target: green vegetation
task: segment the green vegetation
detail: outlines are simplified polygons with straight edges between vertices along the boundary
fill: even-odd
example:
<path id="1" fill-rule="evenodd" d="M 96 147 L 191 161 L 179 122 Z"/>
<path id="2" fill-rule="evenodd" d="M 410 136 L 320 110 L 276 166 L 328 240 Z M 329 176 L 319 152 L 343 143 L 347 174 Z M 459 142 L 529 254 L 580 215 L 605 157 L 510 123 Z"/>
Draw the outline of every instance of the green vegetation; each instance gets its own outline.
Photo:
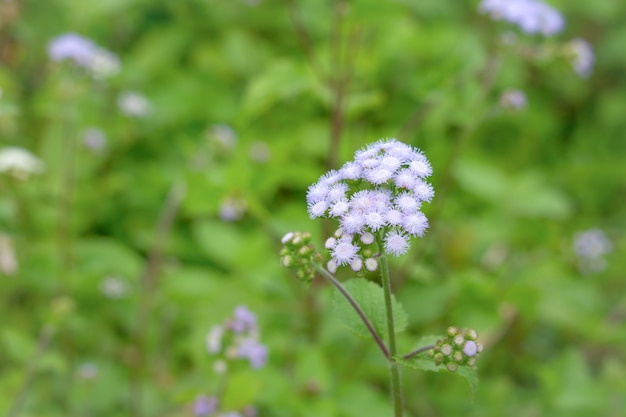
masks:
<path id="1" fill-rule="evenodd" d="M 356 150 L 381 138 L 394 138 L 421 149 L 432 163 L 435 198 L 421 208 L 431 224 L 423 238 L 413 239 L 409 253 L 389 259 L 393 292 L 406 314 L 399 318 L 398 352 L 404 353 L 432 343 L 450 327 L 475 329 L 484 348 L 477 363 L 478 386 L 450 373 L 401 369 L 406 416 L 481 416 L 621 417 L 626 409 L 626 212 L 624 206 L 626 191 L 626 81 L 626 3 L 618 0 L 550 0 L 566 20 L 564 31 L 550 36 L 531 34 L 479 12 L 479 1 L 437 0 L 104 0 L 0 0 L 0 414 L 9 417 L 192 416 L 197 395 L 218 396 L 223 411 L 257 412 L 259 417 L 337 417 L 392 416 L 388 370 L 378 345 L 355 335 L 369 332 L 320 275 L 307 287 L 281 265 L 281 238 L 289 231 L 310 232 L 316 249 L 329 259 L 323 244 L 337 224 L 307 216 L 306 190 L 326 172 L 352 159 Z M 257 315 L 249 334 L 269 349 L 266 366 L 248 366 L 247 360 L 233 360 L 225 373 L 206 340 L 214 325 L 227 326 L 240 305 Z M 69 57 L 51 45 L 67 32 L 80 35 L 93 55 Z M 595 58 L 591 74 L 580 74 L 574 63 L 581 58 L 578 38 L 590 42 Z M 349 285 L 368 296 L 379 272 L 367 272 Z M 336 272 L 341 283 L 356 276 L 347 267 Z M 425 354 L 411 366 L 428 370 Z M 374 324 L 385 332 L 383 318 Z"/>

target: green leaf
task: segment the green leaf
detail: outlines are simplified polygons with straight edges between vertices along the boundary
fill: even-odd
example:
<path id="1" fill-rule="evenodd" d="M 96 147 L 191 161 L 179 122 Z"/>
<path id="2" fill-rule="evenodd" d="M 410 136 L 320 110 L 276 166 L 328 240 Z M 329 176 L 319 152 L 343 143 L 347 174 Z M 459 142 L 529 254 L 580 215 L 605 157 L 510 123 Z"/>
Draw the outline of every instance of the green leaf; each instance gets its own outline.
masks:
<path id="1" fill-rule="evenodd" d="M 261 390 L 261 382 L 257 376 L 253 371 L 243 371 L 230 375 L 222 397 L 222 404 L 224 409 L 231 410 L 241 409 L 249 405 L 254 403 Z"/>
<path id="2" fill-rule="evenodd" d="M 373 325 L 378 334 L 386 341 L 388 337 L 386 315 L 383 289 L 375 283 L 361 278 L 349 280 L 343 283 L 344 287 L 351 295 L 364 312 Z M 352 332 L 361 337 L 365 338 L 369 338 L 370 334 L 366 326 L 348 301 L 336 290 L 333 305 L 335 314 L 339 317 L 343 324 L 347 326 Z M 402 331 L 406 328 L 408 320 L 407 315 L 402 305 L 392 295 L 392 307 L 393 311 L 395 332 L 398 333 Z"/>
<path id="3" fill-rule="evenodd" d="M 401 358 L 397 358 L 397 362 L 401 365 L 408 368 L 425 371 L 433 372 L 448 371 L 445 365 L 436 365 L 432 359 L 418 355 L 414 358 L 407 360 Z M 460 376 L 465 379 L 469 386 L 472 397 L 474 396 L 477 389 L 479 379 L 478 378 L 477 369 L 474 367 L 461 366 L 455 371 L 450 373 Z"/>

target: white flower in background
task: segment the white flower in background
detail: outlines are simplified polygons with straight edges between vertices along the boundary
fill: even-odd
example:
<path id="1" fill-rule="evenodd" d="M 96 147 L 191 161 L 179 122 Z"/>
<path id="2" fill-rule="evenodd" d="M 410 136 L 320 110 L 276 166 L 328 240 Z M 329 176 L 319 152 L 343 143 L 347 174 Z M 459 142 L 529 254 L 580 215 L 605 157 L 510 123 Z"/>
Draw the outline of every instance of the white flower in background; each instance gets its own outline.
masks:
<path id="1" fill-rule="evenodd" d="M 230 150 L 234 149 L 238 141 L 238 137 L 235 131 L 229 125 L 223 124 L 215 124 L 208 129 L 206 134 L 209 141 L 216 143 L 222 147 L 223 149 Z"/>
<path id="2" fill-rule="evenodd" d="M 525 93 L 520 90 L 511 89 L 503 92 L 500 98 L 500 102 L 501 106 L 507 109 L 514 110 L 520 110 L 526 107 L 527 103 L 527 99 Z"/>
<path id="3" fill-rule="evenodd" d="M 45 165 L 41 160 L 25 149 L 17 147 L 7 147 L 0 150 L 0 173 L 5 173 L 19 180 L 26 180 L 30 175 L 42 173 L 45 169 Z"/>
<path id="4" fill-rule="evenodd" d="M 221 203 L 219 210 L 219 217 L 223 220 L 229 222 L 234 222 L 240 220 L 244 215 L 246 211 L 247 207 L 246 202 L 240 198 L 232 197 L 226 197 Z"/>
<path id="5" fill-rule="evenodd" d="M 118 105 L 120 109 L 126 116 L 133 117 L 144 117 L 151 111 L 151 104 L 147 98 L 138 92 L 132 91 L 123 91 L 118 97 Z"/>
<path id="6" fill-rule="evenodd" d="M 106 297 L 114 299 L 119 299 L 124 297 L 129 291 L 129 287 L 126 281 L 119 277 L 115 276 L 110 276 L 103 279 L 100 284 L 100 290 Z"/>
<path id="7" fill-rule="evenodd" d="M 565 23 L 564 19 L 560 12 L 547 4 L 539 0 L 482 0 L 479 6 L 479 12 L 490 15 L 494 20 L 503 20 L 516 25 L 524 32 L 530 34 L 540 33 L 546 36 L 554 35 L 561 32 L 564 29 Z"/>
<path id="8" fill-rule="evenodd" d="M 259 163 L 266 163 L 270 160 L 271 154 L 270 149 L 266 143 L 261 141 L 256 141 L 251 144 L 250 151 L 250 156 L 253 161 Z"/>
<path id="9" fill-rule="evenodd" d="M 114 54 L 106 50 L 97 47 L 93 52 L 86 66 L 91 71 L 95 78 L 101 79 L 110 77 L 118 74 L 121 69 L 120 59 Z"/>
<path id="10" fill-rule="evenodd" d="M 576 73 L 583 78 L 588 78 L 592 73 L 595 60 L 595 56 L 591 44 L 583 38 L 575 38 L 566 45 L 568 56 Z"/>
<path id="11" fill-rule="evenodd" d="M 105 133 L 101 130 L 94 127 L 86 129 L 83 133 L 83 143 L 86 148 L 97 153 L 102 151 L 106 148 L 107 142 Z"/>
<path id="12" fill-rule="evenodd" d="M 579 270 L 584 273 L 599 272 L 606 268 L 607 263 L 604 257 L 613 250 L 613 245 L 602 230 L 596 228 L 576 233 L 574 237 L 573 247 L 575 252 L 578 257 L 579 265 Z"/>
<path id="13" fill-rule="evenodd" d="M 99 372 L 98 368 L 95 364 L 88 362 L 81 364 L 78 368 L 76 372 L 78 378 L 84 381 L 91 381 L 97 378 Z"/>

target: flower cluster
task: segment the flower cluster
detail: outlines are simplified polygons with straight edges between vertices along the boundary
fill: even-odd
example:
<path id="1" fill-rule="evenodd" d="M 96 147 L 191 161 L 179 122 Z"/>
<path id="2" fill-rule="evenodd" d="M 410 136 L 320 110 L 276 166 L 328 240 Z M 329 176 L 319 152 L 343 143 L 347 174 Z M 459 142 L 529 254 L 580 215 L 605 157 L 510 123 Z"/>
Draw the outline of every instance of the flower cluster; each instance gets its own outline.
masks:
<path id="1" fill-rule="evenodd" d="M 42 173 L 45 169 L 45 164 L 26 149 L 15 147 L 6 147 L 1 149 L 0 150 L 0 174 L 6 174 L 18 180 L 26 180 L 33 174 L 37 174 Z"/>
<path id="2" fill-rule="evenodd" d="M 247 359 L 251 367 L 256 369 L 264 366 L 267 361 L 268 351 L 267 347 L 259 342 L 259 331 L 256 322 L 256 315 L 249 310 L 244 306 L 238 306 L 235 310 L 232 318 L 228 318 L 222 325 L 216 325 L 212 327 L 206 339 L 206 344 L 208 352 L 214 355 L 218 355 L 221 357 L 214 363 L 214 371 L 219 374 L 226 372 L 227 368 L 227 361 L 240 358 Z"/>
<path id="3" fill-rule="evenodd" d="M 240 359 L 246 359 L 251 368 L 256 369 L 263 367 L 267 363 L 268 351 L 267 347 L 259 342 L 259 330 L 257 324 L 257 316 L 244 306 L 240 305 L 235 308 L 233 316 L 228 318 L 220 325 L 213 326 L 206 337 L 206 347 L 209 353 L 218 357 L 213 364 L 213 369 L 216 374 L 223 376 L 228 370 L 228 362 L 234 362 Z M 222 404 L 218 396 L 208 396 L 200 393 L 196 398 L 193 404 L 194 415 L 198 417 L 212 416 L 219 417 L 256 417 L 256 410 L 252 405 L 236 411 L 227 411 L 219 410 L 229 406 Z"/>
<path id="4" fill-rule="evenodd" d="M 584 273 L 600 272 L 606 268 L 607 263 L 604 256 L 612 251 L 613 247 L 612 243 L 607 237 L 603 231 L 599 229 L 593 229 L 577 233 L 574 237 L 574 251 L 578 257 L 579 265 L 579 270 Z"/>
<path id="5" fill-rule="evenodd" d="M 321 255 L 316 251 L 311 243 L 311 237 L 310 233 L 292 232 L 288 232 L 282 239 L 283 248 L 280 253 L 282 265 L 286 268 L 290 268 L 296 269 L 297 276 L 302 281 L 310 283 L 314 275 L 314 269 L 313 265 L 321 262 Z"/>
<path id="6" fill-rule="evenodd" d="M 504 20 L 516 25 L 524 32 L 530 34 L 534 34 L 538 33 L 548 36 L 559 33 L 564 29 L 565 23 L 563 16 L 554 8 L 538 0 L 482 0 L 479 7 L 479 12 L 487 14 L 497 20 Z"/>
<path id="7" fill-rule="evenodd" d="M 566 44 L 566 54 L 571 63 L 574 70 L 580 77 L 587 78 L 591 75 L 593 68 L 595 57 L 591 44 L 587 41 L 581 38 L 576 38 Z"/>
<path id="8" fill-rule="evenodd" d="M 424 180 L 432 174 L 431 164 L 420 150 L 393 139 L 379 141 L 357 151 L 354 160 L 346 163 L 338 170 L 332 170 L 321 177 L 318 182 L 309 187 L 307 194 L 308 211 L 311 218 L 328 217 L 339 220 L 339 227 L 334 240 L 328 241 L 326 246 L 331 252 L 332 260 L 337 266 L 350 265 L 356 270 L 355 266 L 367 266 L 362 253 L 362 244 L 367 245 L 373 243 L 373 234 L 380 233 L 382 237 L 381 243 L 386 253 L 396 256 L 406 253 L 410 247 L 410 237 L 422 236 L 428 227 L 428 220 L 420 210 L 422 202 L 430 202 L 434 195 L 433 187 Z"/>
<path id="9" fill-rule="evenodd" d="M 460 329 L 452 326 L 447 329 L 446 337 L 442 340 L 438 340 L 434 348 L 428 351 L 428 356 L 434 359 L 437 365 L 445 365 L 449 371 L 453 372 L 457 370 L 459 366 L 474 366 L 480 353 L 483 351 L 483 346 L 477 341 L 477 333 L 471 329 Z"/>
<path id="10" fill-rule="evenodd" d="M 96 78 L 103 78 L 115 75 L 120 72 L 120 62 L 118 57 L 109 51 L 98 46 L 92 41 L 74 33 L 67 33 L 52 39 L 48 45 L 48 54 L 51 59 L 55 61 L 61 61 L 68 60 L 72 61 L 77 65 L 86 69 Z"/>

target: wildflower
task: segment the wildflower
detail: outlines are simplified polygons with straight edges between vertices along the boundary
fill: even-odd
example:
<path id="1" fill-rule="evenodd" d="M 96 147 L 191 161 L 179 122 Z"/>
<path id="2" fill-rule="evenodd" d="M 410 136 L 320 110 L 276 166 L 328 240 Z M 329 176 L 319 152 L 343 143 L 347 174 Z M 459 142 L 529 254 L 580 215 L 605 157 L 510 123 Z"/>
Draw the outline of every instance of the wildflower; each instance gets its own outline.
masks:
<path id="1" fill-rule="evenodd" d="M 566 46 L 568 56 L 575 72 L 582 78 L 588 78 L 592 72 L 595 58 L 592 46 L 589 42 L 581 38 L 576 38 L 569 42 Z"/>
<path id="2" fill-rule="evenodd" d="M 374 232 L 382 231 L 384 251 L 396 256 L 407 252 L 410 246 L 408 236 L 422 236 L 428 226 L 428 221 L 420 210 L 422 202 L 428 202 L 434 197 L 434 189 L 424 179 L 432 174 L 432 168 L 426 157 L 419 150 L 394 139 L 379 141 L 355 152 L 354 160 L 348 162 L 337 171 L 331 171 L 322 176 L 317 182 L 309 187 L 307 194 L 308 211 L 311 218 L 322 217 L 335 218 L 339 223 L 339 235 L 361 235 L 360 240 L 347 239 L 327 247 L 331 252 L 333 266 L 348 265 L 361 268 L 363 264 L 352 264 L 357 258 L 363 259 L 367 269 L 376 268 L 376 262 L 360 256 L 362 249 L 361 244 L 368 245 L 375 241 Z"/>
<path id="3" fill-rule="evenodd" d="M 234 312 L 234 319 L 231 325 L 232 330 L 237 333 L 241 333 L 245 331 L 251 331 L 256 330 L 256 323 L 257 319 L 256 315 L 249 310 L 245 306 L 239 305 L 241 306 L 237 306 Z"/>
<path id="4" fill-rule="evenodd" d="M 86 129 L 83 133 L 83 143 L 85 147 L 94 152 L 101 152 L 106 148 L 107 142 L 106 136 L 103 131 L 94 127 Z"/>
<path id="5" fill-rule="evenodd" d="M 539 0 L 482 0 L 479 6 L 479 12 L 490 15 L 494 20 L 503 20 L 516 25 L 524 32 L 530 34 L 534 34 L 539 33 L 545 36 L 555 35 L 564 29 L 565 23 L 563 16 L 555 9 Z"/>
<path id="6" fill-rule="evenodd" d="M 60 61 L 68 59 L 73 61 L 77 64 L 83 66 L 87 66 L 91 58 L 96 46 L 92 41 L 74 33 L 67 33 L 54 38 L 48 45 L 48 54 L 51 59 L 56 61 Z"/>
<path id="7" fill-rule="evenodd" d="M 206 338 L 206 346 L 209 353 L 215 354 L 221 351 L 221 347 L 222 339 L 224 331 L 223 327 L 218 325 L 214 325 L 211 329 Z"/>
<path id="8" fill-rule="evenodd" d="M 91 381 L 97 378 L 98 374 L 98 368 L 95 364 L 88 362 L 81 364 L 78 368 L 76 372 L 78 377 L 79 378 L 84 381 Z"/>
<path id="9" fill-rule="evenodd" d="M 209 416 L 214 413 L 217 409 L 218 405 L 218 401 L 216 397 L 211 397 L 204 395 L 198 395 L 195 400 L 193 408 L 194 410 L 194 415 L 198 417 L 202 417 Z"/>
<path id="10" fill-rule="evenodd" d="M 234 131 L 232 127 L 226 124 L 215 124 L 210 127 L 206 133 L 209 141 L 213 142 L 217 144 L 225 150 L 230 150 L 234 149 L 237 143 L 238 139 L 236 132 Z"/>
<path id="11" fill-rule="evenodd" d="M 237 355 L 240 357 L 247 358 L 249 362 L 251 367 L 255 369 L 259 368 L 265 365 L 267 361 L 268 354 L 268 350 L 266 346 L 260 343 L 253 339 L 244 339 L 240 344 L 237 351 Z"/>
<path id="12" fill-rule="evenodd" d="M 150 111 L 151 105 L 147 98 L 137 92 L 131 91 L 124 91 L 118 97 L 118 105 L 121 111 L 128 117 L 142 117 L 147 115 Z"/>
<path id="13" fill-rule="evenodd" d="M 115 75 L 120 71 L 120 66 L 119 58 L 111 52 L 98 46 L 92 41 L 77 34 L 73 33 L 66 33 L 51 40 L 48 46 L 48 54 L 51 59 L 55 61 L 60 61 L 69 60 L 86 69 L 96 78 L 103 78 Z"/>
<path id="14" fill-rule="evenodd" d="M 7 147 L 0 150 L 0 173 L 6 173 L 14 178 L 18 180 L 25 180 L 32 174 L 38 174 L 44 171 L 45 166 L 43 162 L 28 151 L 22 148 L 14 147 Z"/>
<path id="15" fill-rule="evenodd" d="M 246 203 L 243 199 L 233 196 L 229 196 L 222 200 L 221 204 L 219 208 L 219 217 L 223 220 L 227 222 L 234 222 L 242 219 L 246 211 L 247 207 Z"/>
<path id="16" fill-rule="evenodd" d="M 592 229 L 585 231 L 579 232 L 575 234 L 573 244 L 575 253 L 578 256 L 579 270 L 584 273 L 588 273 L 599 272 L 605 269 L 607 264 L 604 256 L 612 251 L 613 247 L 612 243 L 607 237 L 603 231 L 599 229 Z"/>
<path id="17" fill-rule="evenodd" d="M 511 89 L 504 91 L 500 97 L 500 104 L 503 108 L 511 110 L 520 110 L 526 107 L 527 103 L 527 99 L 525 93 L 520 90 Z"/>
<path id="18" fill-rule="evenodd" d="M 127 284 L 122 278 L 115 276 L 110 276 L 103 279 L 100 284 L 100 290 L 106 297 L 114 299 L 119 299 L 124 297 L 127 293 L 129 289 Z"/>

